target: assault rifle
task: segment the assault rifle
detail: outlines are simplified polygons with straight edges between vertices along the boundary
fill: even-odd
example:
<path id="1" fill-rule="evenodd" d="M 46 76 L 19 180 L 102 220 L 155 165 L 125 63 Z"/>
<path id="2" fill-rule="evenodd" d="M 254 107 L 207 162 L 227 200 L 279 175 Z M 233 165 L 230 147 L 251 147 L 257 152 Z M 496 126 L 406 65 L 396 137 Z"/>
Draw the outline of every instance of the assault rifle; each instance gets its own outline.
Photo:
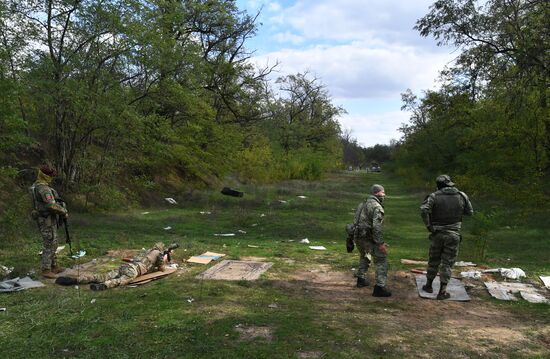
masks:
<path id="1" fill-rule="evenodd" d="M 167 259 L 169 263 L 171 260 L 171 253 L 174 249 L 179 248 L 179 244 L 175 243 L 171 243 L 164 251 L 162 256 L 167 255 Z"/>
<path id="2" fill-rule="evenodd" d="M 70 254 L 71 258 L 73 256 L 72 245 L 71 237 L 70 236 L 68 222 L 67 217 L 63 216 L 59 216 L 59 220 L 64 228 L 65 230 L 66 242 L 69 246 Z M 66 209 L 66 202 L 59 198 L 55 200 L 58 202 Z"/>

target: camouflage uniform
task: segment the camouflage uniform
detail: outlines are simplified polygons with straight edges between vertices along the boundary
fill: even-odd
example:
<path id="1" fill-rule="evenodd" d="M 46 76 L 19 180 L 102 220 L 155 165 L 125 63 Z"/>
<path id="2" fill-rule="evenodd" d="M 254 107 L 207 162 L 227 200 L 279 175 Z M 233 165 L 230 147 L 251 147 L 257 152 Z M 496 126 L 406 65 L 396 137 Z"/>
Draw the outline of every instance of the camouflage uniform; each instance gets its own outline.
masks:
<path id="1" fill-rule="evenodd" d="M 56 249 L 58 245 L 57 232 L 57 228 L 58 216 L 66 216 L 67 212 L 66 208 L 58 201 L 60 200 L 57 192 L 48 185 L 53 179 L 39 170 L 37 180 L 30 188 L 34 209 L 32 215 L 36 221 L 43 240 L 43 247 L 41 261 L 41 267 L 42 271 L 48 271 L 57 267 Z"/>
<path id="2" fill-rule="evenodd" d="M 103 283 L 108 288 L 126 285 L 139 276 L 159 270 L 163 271 L 165 269 L 163 260 L 164 254 L 164 246 L 160 243 L 151 249 L 133 258 L 131 263 L 125 263 L 118 268 L 106 273 L 102 274 L 83 275 L 77 279 L 79 283 Z"/>
<path id="3" fill-rule="evenodd" d="M 427 279 L 431 282 L 440 272 L 440 280 L 442 284 L 446 284 L 450 280 L 452 268 L 456 259 L 461 239 L 460 231 L 463 215 L 473 215 L 473 209 L 471 203 L 466 195 L 453 186 L 444 187 L 426 197 L 420 208 L 423 221 L 430 232 L 429 238 L 430 240 L 429 259 L 427 271 Z"/>
<path id="4" fill-rule="evenodd" d="M 379 198 L 371 194 L 366 201 L 358 206 L 355 217 L 356 230 L 354 238 L 360 255 L 359 262 L 359 266 L 355 276 L 363 279 L 374 257 L 376 284 L 380 287 L 385 287 L 387 280 L 387 255 L 379 250 L 379 246 L 384 243 L 382 237 L 382 230 L 384 215 L 384 209 Z"/>

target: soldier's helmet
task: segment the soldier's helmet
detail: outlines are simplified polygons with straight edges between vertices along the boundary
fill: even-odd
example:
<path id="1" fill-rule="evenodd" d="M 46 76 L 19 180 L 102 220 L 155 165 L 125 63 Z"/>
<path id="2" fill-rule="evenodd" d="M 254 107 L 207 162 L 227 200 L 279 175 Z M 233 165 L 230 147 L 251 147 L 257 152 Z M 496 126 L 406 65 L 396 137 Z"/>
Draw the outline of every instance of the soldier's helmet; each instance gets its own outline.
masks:
<path id="1" fill-rule="evenodd" d="M 57 175 L 56 169 L 46 164 L 44 165 L 42 165 L 39 169 L 41 172 L 50 177 L 56 177 Z"/>
<path id="2" fill-rule="evenodd" d="M 371 188 L 371 194 L 376 194 L 380 192 L 385 192 L 385 190 L 383 186 L 378 184 L 374 184 Z"/>
<path id="3" fill-rule="evenodd" d="M 447 187 L 451 187 L 455 185 L 452 181 L 450 176 L 445 174 L 441 175 L 439 175 L 436 179 L 436 183 L 438 188 Z"/>
<path id="4" fill-rule="evenodd" d="M 155 249 L 160 251 L 164 253 L 165 247 L 164 243 L 160 242 L 157 242 L 152 249 L 155 250 Z"/>

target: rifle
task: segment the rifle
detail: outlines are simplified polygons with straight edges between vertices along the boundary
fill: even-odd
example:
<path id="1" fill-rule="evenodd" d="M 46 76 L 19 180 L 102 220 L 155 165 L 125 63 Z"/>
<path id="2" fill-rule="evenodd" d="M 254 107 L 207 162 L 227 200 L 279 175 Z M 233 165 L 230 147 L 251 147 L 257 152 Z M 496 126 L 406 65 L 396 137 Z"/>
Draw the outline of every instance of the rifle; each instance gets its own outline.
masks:
<path id="1" fill-rule="evenodd" d="M 171 260 L 171 253 L 174 249 L 179 248 L 179 244 L 175 243 L 171 243 L 164 251 L 162 256 L 167 255 L 167 259 L 169 263 Z"/>
<path id="2" fill-rule="evenodd" d="M 64 227 L 65 228 L 66 242 L 69 246 L 70 254 L 70 256 L 73 256 L 72 246 L 72 242 L 70 236 L 68 225 L 68 222 L 66 217 L 62 217 L 61 220 L 62 224 Z"/>

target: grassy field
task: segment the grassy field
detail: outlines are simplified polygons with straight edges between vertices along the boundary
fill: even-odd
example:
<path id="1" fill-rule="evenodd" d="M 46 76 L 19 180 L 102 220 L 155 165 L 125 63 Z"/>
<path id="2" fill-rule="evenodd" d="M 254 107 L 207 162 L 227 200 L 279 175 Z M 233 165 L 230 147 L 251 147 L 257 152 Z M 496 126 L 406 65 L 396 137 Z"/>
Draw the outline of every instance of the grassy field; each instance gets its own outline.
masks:
<path id="1" fill-rule="evenodd" d="M 397 180 L 385 174 L 340 173 L 318 182 L 292 181 L 269 186 L 244 186 L 244 198 L 225 197 L 217 192 L 199 192 L 184 196 L 173 195 L 179 204 L 99 215 L 73 213 L 70 219 L 75 244 L 88 252 L 82 261 L 91 260 L 112 249 L 141 249 L 158 241 L 177 242 L 182 246 L 173 256 L 177 262 L 207 250 L 224 253 L 231 259 L 257 257 L 275 264 L 260 280 L 253 282 L 203 281 L 195 278 L 206 266 L 181 264 L 186 270 L 137 288 L 120 288 L 93 293 L 88 288 L 60 287 L 46 280 L 47 287 L 15 293 L 0 295 L 0 306 L 8 309 L 0 314 L 0 357 L 5 358 L 290 358 L 322 357 L 326 358 L 403 357 L 547 357 L 550 350 L 550 306 L 530 304 L 523 301 L 512 303 L 494 301 L 479 284 L 469 291 L 474 300 L 468 303 L 428 301 L 417 297 L 412 276 L 400 258 L 426 259 L 428 248 L 427 234 L 419 215 L 419 205 L 426 193 L 416 193 L 407 189 Z M 467 219 L 459 260 L 473 260 L 488 266 L 522 267 L 534 282 L 537 274 L 550 274 L 550 249 L 548 212 L 504 214 L 500 208 L 487 208 L 490 220 Z M 357 252 L 346 254 L 344 225 L 352 221 L 354 210 L 374 182 L 387 186 L 385 237 L 390 246 L 389 260 L 391 272 L 388 285 L 395 293 L 391 298 L 379 299 L 371 297 L 372 287 L 356 289 L 352 271 L 357 261 Z M 40 243 L 31 224 L 26 238 L 3 239 L 0 255 L 0 265 L 15 266 L 18 275 L 38 270 Z M 328 251 L 314 251 L 298 241 L 307 237 L 313 245 L 324 245 Z M 214 233 L 237 233 L 236 237 L 214 237 Z M 69 266 L 75 262 L 62 256 L 62 265 Z M 472 197 L 475 210 L 479 207 Z M 211 211 L 209 216 L 199 211 Z"/>

